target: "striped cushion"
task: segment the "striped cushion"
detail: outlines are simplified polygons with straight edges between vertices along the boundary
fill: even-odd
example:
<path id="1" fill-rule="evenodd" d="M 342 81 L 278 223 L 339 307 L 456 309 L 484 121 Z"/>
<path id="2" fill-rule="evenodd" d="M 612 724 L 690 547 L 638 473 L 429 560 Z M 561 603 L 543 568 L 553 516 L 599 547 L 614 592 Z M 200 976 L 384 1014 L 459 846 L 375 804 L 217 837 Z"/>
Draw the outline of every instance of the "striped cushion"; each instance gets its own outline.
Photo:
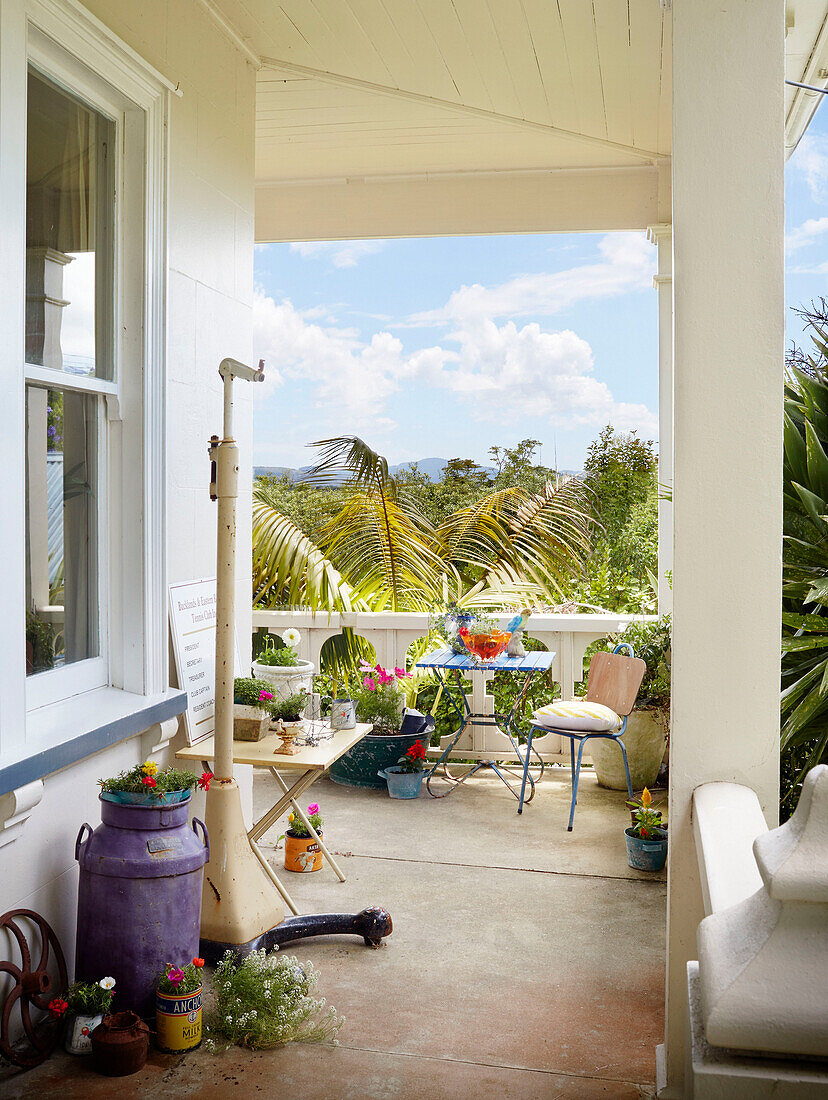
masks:
<path id="1" fill-rule="evenodd" d="M 614 731 L 621 727 L 622 719 L 610 708 L 601 704 L 584 700 L 572 700 L 570 701 L 559 701 L 545 706 L 534 712 L 536 721 L 541 725 L 550 729 L 586 730 L 598 732 Z"/>

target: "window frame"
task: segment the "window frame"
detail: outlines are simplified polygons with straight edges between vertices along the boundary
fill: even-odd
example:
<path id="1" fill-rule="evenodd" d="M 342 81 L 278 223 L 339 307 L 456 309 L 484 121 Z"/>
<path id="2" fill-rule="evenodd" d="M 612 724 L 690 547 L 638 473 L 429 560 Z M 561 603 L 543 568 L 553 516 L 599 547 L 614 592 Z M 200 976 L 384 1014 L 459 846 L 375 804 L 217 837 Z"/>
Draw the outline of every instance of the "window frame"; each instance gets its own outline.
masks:
<path id="1" fill-rule="evenodd" d="M 165 522 L 165 346 L 168 98 L 174 87 L 97 19 L 71 0 L 26 0 L 22 5 L 0 5 L 0 35 L 5 62 L 0 68 L 0 133 L 5 133 L 0 183 L 0 229 L 8 230 L 1 252 L 11 261 L 0 279 L 9 306 L 0 301 L 0 337 L 5 338 L 9 363 L 16 363 L 16 376 L 0 380 L 0 398 L 16 421 L 9 434 L 11 453 L 9 524 L 0 544 L 8 547 L 9 589 L 0 599 L 0 651 L 9 659 L 0 663 L 0 763 L 33 757 L 94 728 L 101 687 L 114 710 L 137 713 L 151 701 L 170 696 L 168 671 Z M 112 101 L 127 101 L 117 143 L 119 170 L 133 149 L 126 180 L 117 177 L 115 277 L 113 380 L 88 379 L 45 368 L 25 368 L 23 310 L 25 291 L 25 139 L 25 109 L 21 120 L 29 64 L 112 118 Z M 99 476 L 107 478 L 105 508 L 98 509 L 105 565 L 100 604 L 105 616 L 107 675 L 86 680 L 80 668 L 96 659 L 26 677 L 23 640 L 25 636 L 25 376 L 30 382 L 101 393 Z M 88 721 L 77 725 L 78 706 L 88 692 Z M 37 682 L 65 680 L 58 690 L 37 689 Z M 72 712 L 70 729 L 61 718 Z"/>

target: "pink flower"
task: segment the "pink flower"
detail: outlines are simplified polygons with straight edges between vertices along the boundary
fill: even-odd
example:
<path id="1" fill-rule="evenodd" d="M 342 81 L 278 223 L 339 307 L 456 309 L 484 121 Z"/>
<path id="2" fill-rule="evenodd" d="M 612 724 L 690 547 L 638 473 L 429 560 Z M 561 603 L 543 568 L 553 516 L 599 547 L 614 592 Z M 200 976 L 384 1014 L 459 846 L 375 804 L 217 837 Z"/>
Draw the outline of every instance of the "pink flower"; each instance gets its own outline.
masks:
<path id="1" fill-rule="evenodd" d="M 259 697 L 259 701 L 272 701 L 274 697 L 273 694 L 263 689 L 261 689 Z"/>
<path id="2" fill-rule="evenodd" d="M 407 678 L 413 678 L 412 674 L 398 667 L 395 667 L 395 674 L 398 679 Z"/>
<path id="3" fill-rule="evenodd" d="M 360 671 L 367 672 L 372 671 L 372 667 L 368 662 L 361 658 L 359 662 L 359 667 Z"/>
<path id="4" fill-rule="evenodd" d="M 310 815 L 319 814 L 319 805 L 315 803 L 309 805 L 307 809 Z"/>
<path id="5" fill-rule="evenodd" d="M 180 983 L 185 977 L 184 973 L 179 967 L 171 967 L 167 973 L 167 977 L 170 982 L 174 984 Z"/>
<path id="6" fill-rule="evenodd" d="M 363 681 L 363 686 L 372 691 L 376 690 L 376 684 L 374 679 L 368 676 L 366 676 Z"/>

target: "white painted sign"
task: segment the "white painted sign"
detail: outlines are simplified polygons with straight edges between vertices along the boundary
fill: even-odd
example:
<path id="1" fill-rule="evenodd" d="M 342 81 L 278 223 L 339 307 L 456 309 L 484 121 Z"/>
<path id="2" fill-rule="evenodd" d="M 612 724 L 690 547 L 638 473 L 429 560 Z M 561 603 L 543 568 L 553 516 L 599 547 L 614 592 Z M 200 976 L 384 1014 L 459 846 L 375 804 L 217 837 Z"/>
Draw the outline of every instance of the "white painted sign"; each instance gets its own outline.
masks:
<path id="1" fill-rule="evenodd" d="M 170 586 L 170 623 L 179 687 L 187 692 L 188 706 L 184 715 L 188 744 L 195 744 L 214 734 L 215 668 L 216 605 L 216 579 L 206 579 Z M 234 638 L 236 675 L 240 666 L 237 639 Z"/>

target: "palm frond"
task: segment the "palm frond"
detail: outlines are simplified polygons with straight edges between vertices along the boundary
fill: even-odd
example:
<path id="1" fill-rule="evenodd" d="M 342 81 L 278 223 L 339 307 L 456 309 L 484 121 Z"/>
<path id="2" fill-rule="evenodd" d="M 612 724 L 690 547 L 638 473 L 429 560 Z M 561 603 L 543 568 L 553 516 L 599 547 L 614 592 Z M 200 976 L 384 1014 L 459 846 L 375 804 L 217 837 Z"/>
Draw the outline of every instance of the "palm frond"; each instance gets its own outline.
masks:
<path id="1" fill-rule="evenodd" d="M 316 544 L 287 518 L 275 509 L 269 500 L 266 487 L 256 487 L 253 496 L 253 552 L 252 571 L 254 608 L 270 608 L 282 606 L 305 607 L 315 610 L 338 611 L 368 609 L 366 604 L 355 598 L 351 587 Z"/>

